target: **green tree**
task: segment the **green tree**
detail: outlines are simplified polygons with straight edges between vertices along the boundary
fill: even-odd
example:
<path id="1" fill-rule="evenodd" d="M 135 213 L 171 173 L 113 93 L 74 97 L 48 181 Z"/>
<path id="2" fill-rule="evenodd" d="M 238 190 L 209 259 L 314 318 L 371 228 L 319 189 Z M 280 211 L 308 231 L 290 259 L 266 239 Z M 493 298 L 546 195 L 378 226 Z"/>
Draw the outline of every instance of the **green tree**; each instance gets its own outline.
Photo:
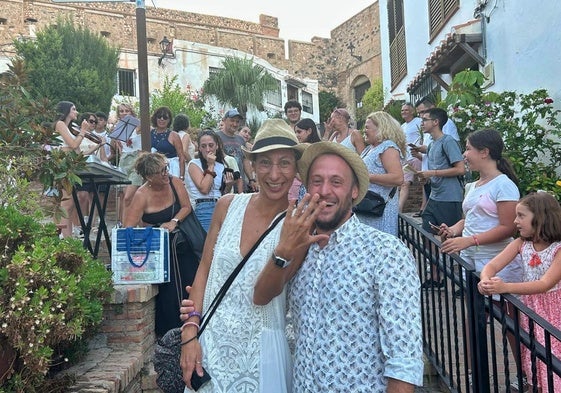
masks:
<path id="1" fill-rule="evenodd" d="M 49 26 L 38 32 L 35 40 L 15 41 L 14 45 L 18 56 L 24 60 L 28 75 L 31 95 L 35 98 L 46 97 L 55 103 L 62 100 L 66 100 L 74 102 L 78 110 L 83 111 L 88 110 L 92 111 L 99 110 L 109 111 L 112 99 L 117 90 L 116 80 L 119 53 L 118 49 L 113 47 L 102 37 L 92 32 L 86 28 L 74 26 L 71 20 L 59 19 L 56 25 Z"/>
<path id="2" fill-rule="evenodd" d="M 362 99 L 362 107 L 357 109 L 356 118 L 363 124 L 367 116 L 372 112 L 382 110 L 384 102 L 383 85 L 381 78 L 376 80 L 374 80 L 371 86 L 365 93 Z"/>
<path id="3" fill-rule="evenodd" d="M 253 59 L 228 57 L 222 63 L 223 69 L 211 75 L 205 82 L 203 86 L 204 97 L 213 96 L 223 105 L 228 105 L 232 107 L 236 107 L 244 117 L 249 108 L 254 108 L 260 111 L 264 110 L 263 102 L 264 96 L 267 92 L 276 91 L 279 89 L 279 82 L 265 69 L 261 66 L 253 63 Z"/>
<path id="4" fill-rule="evenodd" d="M 465 70 L 459 73 L 454 77 L 450 92 L 442 104 L 447 107 L 450 118 L 456 123 L 462 141 L 473 131 L 488 128 L 495 129 L 501 133 L 505 144 L 504 155 L 510 159 L 519 178 L 521 192 L 525 194 L 531 191 L 544 190 L 552 192 L 561 200 L 561 188 L 555 184 L 559 178 L 557 157 L 561 157 L 561 111 L 552 106 L 553 100 L 545 89 L 538 89 L 530 93 L 525 94 L 512 91 L 496 92 L 487 92 L 482 87 L 485 77 L 478 71 Z"/>
<path id="5" fill-rule="evenodd" d="M 337 97 L 334 93 L 327 91 L 320 91 L 318 95 L 319 100 L 320 118 L 320 123 L 326 122 L 329 118 L 334 108 L 341 107 L 344 105 L 341 99 Z"/>

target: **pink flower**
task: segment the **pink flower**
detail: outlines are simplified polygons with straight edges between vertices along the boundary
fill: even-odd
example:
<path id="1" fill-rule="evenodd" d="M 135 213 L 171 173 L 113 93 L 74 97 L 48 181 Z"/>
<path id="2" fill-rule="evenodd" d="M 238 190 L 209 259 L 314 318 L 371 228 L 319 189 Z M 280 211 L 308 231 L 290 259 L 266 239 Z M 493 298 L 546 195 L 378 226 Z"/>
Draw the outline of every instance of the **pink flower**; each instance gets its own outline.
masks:
<path id="1" fill-rule="evenodd" d="M 538 254 L 536 253 L 534 253 L 531 258 L 529 262 L 529 266 L 534 267 L 539 266 L 542 262 Z"/>
<path id="2" fill-rule="evenodd" d="M 544 102 L 547 104 L 551 104 L 555 101 L 550 97 L 548 97 L 544 99 Z"/>

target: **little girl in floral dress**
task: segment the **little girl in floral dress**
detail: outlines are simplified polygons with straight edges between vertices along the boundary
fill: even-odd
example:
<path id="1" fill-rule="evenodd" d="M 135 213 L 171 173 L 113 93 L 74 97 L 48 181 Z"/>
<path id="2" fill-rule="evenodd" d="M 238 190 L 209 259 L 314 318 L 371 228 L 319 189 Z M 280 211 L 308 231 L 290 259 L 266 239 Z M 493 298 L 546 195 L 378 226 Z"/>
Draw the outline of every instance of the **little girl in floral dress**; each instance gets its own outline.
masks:
<path id="1" fill-rule="evenodd" d="M 545 192 L 537 192 L 529 195 L 521 199 L 516 207 L 516 217 L 514 221 L 521 236 L 512 242 L 483 268 L 478 286 L 480 293 L 487 295 L 505 293 L 520 294 L 522 301 L 539 315 L 557 328 L 561 330 L 561 315 L 560 311 L 561 301 L 561 207 L 556 199 L 551 195 Z M 513 260 L 519 253 L 523 261 L 523 282 L 517 283 L 505 283 L 496 274 Z M 537 358 L 537 368 L 536 379 L 539 387 L 544 391 L 548 391 L 547 376 L 547 366 Z M 528 382 L 532 384 L 531 358 L 529 349 L 522 348 L 523 369 L 528 377 Z M 553 356 L 561 359 L 561 342 L 551 335 L 551 351 Z M 540 326 L 536 325 L 534 330 L 536 339 L 545 347 L 544 331 Z M 561 391 L 561 378 L 554 374 L 553 378 L 554 386 L 554 391 Z M 521 318 L 521 325 L 528 332 L 528 323 L 526 318 Z"/>

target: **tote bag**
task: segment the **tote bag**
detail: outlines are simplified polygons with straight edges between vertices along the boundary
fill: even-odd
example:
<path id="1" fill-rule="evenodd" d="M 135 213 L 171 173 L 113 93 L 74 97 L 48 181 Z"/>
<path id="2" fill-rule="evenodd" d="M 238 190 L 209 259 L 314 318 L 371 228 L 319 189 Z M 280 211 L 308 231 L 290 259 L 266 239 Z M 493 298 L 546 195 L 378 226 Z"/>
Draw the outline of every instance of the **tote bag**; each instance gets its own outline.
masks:
<path id="1" fill-rule="evenodd" d="M 169 234 L 166 229 L 149 227 L 143 228 L 129 228 L 114 228 L 112 234 L 112 248 L 111 267 L 113 274 L 113 280 L 115 284 L 155 284 L 169 282 Z"/>

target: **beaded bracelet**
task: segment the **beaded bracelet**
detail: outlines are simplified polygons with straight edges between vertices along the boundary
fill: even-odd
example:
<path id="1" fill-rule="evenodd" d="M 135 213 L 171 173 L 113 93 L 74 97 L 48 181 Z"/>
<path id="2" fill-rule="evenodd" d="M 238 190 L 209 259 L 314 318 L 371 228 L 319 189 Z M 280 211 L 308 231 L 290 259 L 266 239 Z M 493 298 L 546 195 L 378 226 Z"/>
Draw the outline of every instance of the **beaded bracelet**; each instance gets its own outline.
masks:
<path id="1" fill-rule="evenodd" d="M 195 323 L 197 322 L 188 321 L 184 323 L 181 328 L 181 330 L 182 332 L 184 328 L 188 326 L 196 326 L 198 331 L 200 328 L 199 324 Z"/>
<path id="2" fill-rule="evenodd" d="M 217 176 L 216 172 L 212 171 L 208 169 L 205 169 L 204 174 L 204 175 L 209 174 L 214 178 Z"/>
<path id="3" fill-rule="evenodd" d="M 188 318 L 194 317 L 195 316 L 199 318 L 200 319 L 202 319 L 202 314 L 200 312 L 196 311 L 193 311 L 188 313 Z"/>

